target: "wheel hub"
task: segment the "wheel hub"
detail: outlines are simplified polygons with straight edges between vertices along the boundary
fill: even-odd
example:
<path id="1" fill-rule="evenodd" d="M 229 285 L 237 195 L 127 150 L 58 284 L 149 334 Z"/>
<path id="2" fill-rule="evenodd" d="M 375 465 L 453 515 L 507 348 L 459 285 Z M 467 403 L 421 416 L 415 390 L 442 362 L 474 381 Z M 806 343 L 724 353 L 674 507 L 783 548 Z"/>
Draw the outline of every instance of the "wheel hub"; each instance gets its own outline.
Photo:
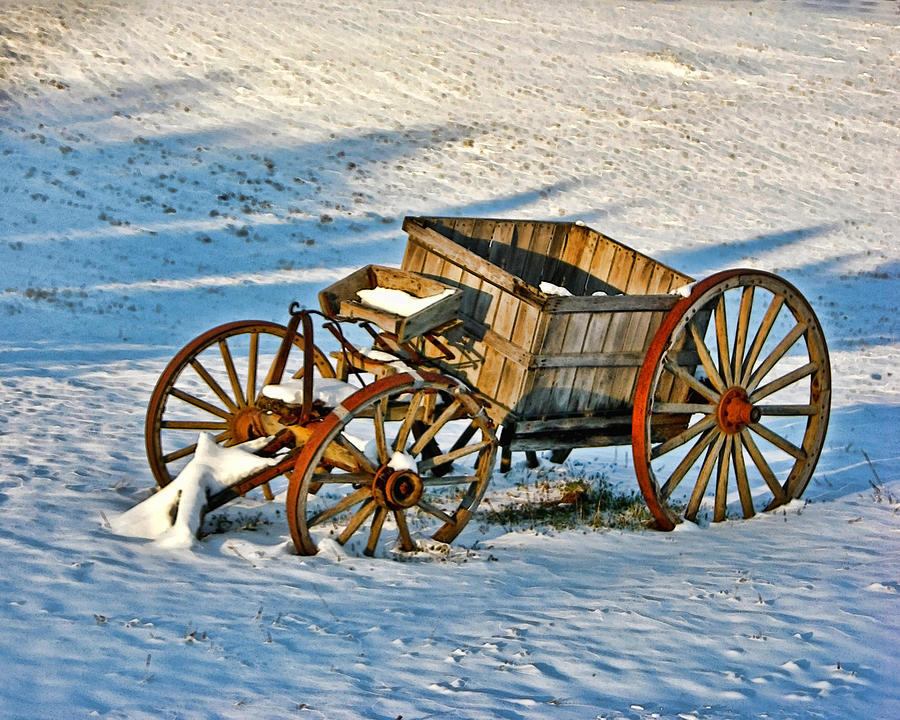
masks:
<path id="1" fill-rule="evenodd" d="M 409 470 L 396 470 L 389 466 L 384 466 L 376 473 L 373 483 L 373 495 L 377 503 L 381 506 L 391 510 L 401 510 L 415 506 L 420 500 L 424 491 L 424 485 L 420 477 L 415 473 Z"/>
<path id="2" fill-rule="evenodd" d="M 253 406 L 250 406 L 239 409 L 232 417 L 230 421 L 231 437 L 231 444 L 238 444 L 267 435 L 262 425 L 260 417 L 262 410 Z"/>
<path id="3" fill-rule="evenodd" d="M 735 434 L 741 431 L 746 425 L 758 422 L 761 416 L 761 411 L 751 403 L 747 392 L 741 387 L 736 386 L 731 388 L 724 393 L 720 400 L 717 413 L 718 423 L 721 429 L 728 434 Z"/>

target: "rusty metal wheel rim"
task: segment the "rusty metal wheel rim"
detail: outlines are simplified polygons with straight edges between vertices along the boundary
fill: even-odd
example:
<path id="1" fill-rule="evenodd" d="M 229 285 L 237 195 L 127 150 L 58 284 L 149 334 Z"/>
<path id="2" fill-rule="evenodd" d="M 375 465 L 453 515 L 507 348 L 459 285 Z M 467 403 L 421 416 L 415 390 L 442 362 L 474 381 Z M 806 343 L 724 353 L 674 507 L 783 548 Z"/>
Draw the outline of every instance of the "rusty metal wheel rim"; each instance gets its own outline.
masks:
<path id="1" fill-rule="evenodd" d="M 824 334 L 811 306 L 792 285 L 770 273 L 750 270 L 734 270 L 716 274 L 695 285 L 690 296 L 680 301 L 666 317 L 650 345 L 636 384 L 632 430 L 632 443 L 636 475 L 647 505 L 660 528 L 671 529 L 683 518 L 671 505 L 679 484 L 691 491 L 682 516 L 695 521 L 708 493 L 714 498 L 713 521 L 726 520 L 729 497 L 736 490 L 742 516 L 751 518 L 758 509 L 768 510 L 800 497 L 809 482 L 822 449 L 830 411 L 830 366 Z M 685 355 L 694 357 L 695 366 L 683 365 Z M 781 422 L 787 429 L 770 427 Z"/>
<path id="2" fill-rule="evenodd" d="M 416 377 L 404 373 L 384 378 L 356 392 L 320 422 L 300 453 L 288 488 L 286 506 L 292 541 L 300 554 L 311 555 L 317 553 L 317 528 L 329 527 L 339 545 L 347 543 L 356 533 L 366 537 L 365 554 L 374 555 L 387 525 L 393 525 L 398 547 L 405 552 L 416 549 L 413 523 L 422 523 L 435 540 L 448 544 L 457 537 L 472 516 L 489 483 L 498 442 L 492 424 L 473 395 L 452 380 L 428 372 Z M 327 468 L 326 448 L 338 446 L 354 454 L 354 466 Z M 353 432 L 371 426 L 371 440 L 365 454 L 348 439 Z M 445 432 L 458 440 L 436 456 L 428 454 L 434 439 Z M 394 454 L 399 451 L 415 462 L 415 468 L 391 467 Z M 427 403 L 432 402 L 431 422 L 414 428 Z M 464 462 L 466 466 L 443 473 L 446 457 Z"/>
<path id="3" fill-rule="evenodd" d="M 197 432 L 213 432 L 217 443 L 232 445 L 259 435 L 257 419 L 260 394 L 272 368 L 267 355 L 285 336 L 287 328 L 274 322 L 249 320 L 232 322 L 210 329 L 190 342 L 172 358 L 157 382 L 148 404 L 145 422 L 145 446 L 150 467 L 158 484 L 163 487 L 173 480 L 179 468 L 194 454 Z M 302 354 L 304 339 L 298 333 L 284 378 L 302 375 Z M 314 351 L 316 370 L 322 377 L 334 377 L 334 371 L 325 355 L 316 347 Z M 231 351 L 240 344 L 245 359 Z M 217 356 L 221 366 L 207 367 Z"/>

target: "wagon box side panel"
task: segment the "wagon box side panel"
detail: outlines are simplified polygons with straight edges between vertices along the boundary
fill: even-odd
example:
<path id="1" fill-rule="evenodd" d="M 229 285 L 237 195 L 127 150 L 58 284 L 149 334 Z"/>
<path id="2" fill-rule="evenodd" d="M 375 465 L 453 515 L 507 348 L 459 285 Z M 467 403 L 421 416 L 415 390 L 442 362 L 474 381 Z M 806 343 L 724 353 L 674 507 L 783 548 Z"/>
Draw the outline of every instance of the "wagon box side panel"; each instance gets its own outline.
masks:
<path id="1" fill-rule="evenodd" d="M 677 299 L 667 293 L 692 279 L 583 225 L 572 223 L 446 218 L 407 218 L 403 225 L 410 238 L 403 266 L 460 285 L 466 294 L 461 311 L 463 326 L 448 341 L 456 356 L 449 364 L 514 420 L 580 417 L 630 411 L 635 379 L 649 341 Z M 543 280 L 568 289 L 573 297 L 548 297 L 534 287 Z M 499 409 L 495 411 L 495 419 L 504 419 Z M 607 296 L 591 297 L 595 291 Z"/>
<path id="2" fill-rule="evenodd" d="M 447 362 L 449 368 L 464 376 L 469 383 L 494 402 L 491 413 L 496 421 L 505 421 L 523 391 L 535 335 L 541 328 L 539 305 L 543 296 L 500 269 L 456 244 L 443 233 L 465 232 L 468 238 L 473 234 L 495 235 L 498 226 L 449 220 L 442 223 L 442 233 L 411 234 L 404 262 L 404 269 L 414 269 L 405 264 L 416 262 L 421 272 L 458 286 L 464 292 L 459 314 L 463 326 L 444 331 L 442 339 L 453 354 L 453 359 Z"/>

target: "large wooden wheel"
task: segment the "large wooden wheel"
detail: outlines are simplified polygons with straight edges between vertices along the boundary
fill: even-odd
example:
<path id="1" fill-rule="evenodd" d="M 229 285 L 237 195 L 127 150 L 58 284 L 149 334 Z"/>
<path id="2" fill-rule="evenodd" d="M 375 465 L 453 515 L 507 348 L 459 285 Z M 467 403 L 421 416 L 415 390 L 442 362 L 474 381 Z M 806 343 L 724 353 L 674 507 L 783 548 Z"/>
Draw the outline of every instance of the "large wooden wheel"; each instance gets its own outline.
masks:
<path id="1" fill-rule="evenodd" d="M 823 446 L 830 410 L 830 366 L 824 334 L 811 306 L 793 286 L 772 274 L 747 269 L 722 272 L 696 284 L 689 297 L 680 301 L 666 317 L 650 345 L 637 381 L 631 437 L 636 474 L 647 505 L 661 529 L 672 529 L 681 517 L 697 522 L 710 508 L 713 522 L 737 514 L 750 518 L 759 509 L 768 510 L 800 497 L 809 482 Z M 737 498 L 736 507 L 729 507 L 729 500 Z"/>
<path id="2" fill-rule="evenodd" d="M 150 466 L 159 485 L 164 486 L 173 480 L 195 452 L 198 432 L 212 432 L 217 443 L 230 446 L 260 437 L 259 404 L 262 388 L 272 380 L 278 352 L 288 329 L 276 323 L 264 321 L 237 321 L 213 328 L 190 342 L 172 359 L 158 380 L 148 406 L 145 427 L 145 445 Z M 281 379 L 302 378 L 304 337 L 297 333 L 289 350 Z M 334 371 L 325 355 L 314 347 L 315 371 L 323 377 L 334 377 Z"/>
<path id="3" fill-rule="evenodd" d="M 365 539 L 364 554 L 373 555 L 385 530 L 396 537 L 399 550 L 414 551 L 417 546 L 413 535 L 426 534 L 441 542 L 450 543 L 466 525 L 489 484 L 498 442 L 491 422 L 474 396 L 454 381 L 432 373 L 404 373 L 383 378 L 353 394 L 326 416 L 304 446 L 296 462 L 287 493 L 287 515 L 292 539 L 300 555 L 315 554 L 321 537 L 331 537 L 343 546 L 356 534 Z"/>

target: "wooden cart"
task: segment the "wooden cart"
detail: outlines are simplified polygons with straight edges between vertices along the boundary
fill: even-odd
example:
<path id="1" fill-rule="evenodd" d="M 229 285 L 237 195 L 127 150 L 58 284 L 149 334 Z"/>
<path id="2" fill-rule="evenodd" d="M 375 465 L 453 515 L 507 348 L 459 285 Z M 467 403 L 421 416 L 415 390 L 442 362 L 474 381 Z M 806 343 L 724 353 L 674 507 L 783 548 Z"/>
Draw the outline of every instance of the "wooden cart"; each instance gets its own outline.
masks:
<path id="1" fill-rule="evenodd" d="M 793 286 L 770 273 L 744 269 L 723 271 L 699 282 L 579 223 L 410 217 L 402 225 L 409 238 L 401 269 L 367 267 L 319 293 L 326 328 L 339 348 L 328 356 L 312 342 L 312 311 L 293 310 L 288 327 L 257 321 L 236 322 L 211 330 L 188 344 L 165 369 L 150 401 L 146 426 L 148 457 L 159 484 L 166 485 L 195 449 L 189 434 L 211 430 L 221 444 L 253 443 L 254 452 L 273 457 L 273 465 L 208 499 L 211 509 L 288 471 L 287 518 L 297 551 L 312 555 L 324 536 L 344 544 L 359 531 L 373 554 L 385 527 L 392 528 L 401 550 L 414 550 L 420 533 L 450 543 L 466 525 L 487 487 L 499 447 L 502 471 L 509 468 L 511 451 L 522 450 L 536 463 L 536 450 L 551 450 L 551 460 L 562 462 L 572 448 L 631 444 L 638 484 L 659 529 L 709 513 L 715 522 L 777 507 L 803 494 L 822 450 L 830 407 L 830 370 L 826 341 L 812 308 Z M 404 290 L 411 296 L 440 300 L 407 314 L 365 304 L 359 291 L 377 287 Z M 351 327 L 369 338 L 371 350 L 349 336 Z M 339 398 L 318 391 L 330 385 L 346 391 Z"/>

